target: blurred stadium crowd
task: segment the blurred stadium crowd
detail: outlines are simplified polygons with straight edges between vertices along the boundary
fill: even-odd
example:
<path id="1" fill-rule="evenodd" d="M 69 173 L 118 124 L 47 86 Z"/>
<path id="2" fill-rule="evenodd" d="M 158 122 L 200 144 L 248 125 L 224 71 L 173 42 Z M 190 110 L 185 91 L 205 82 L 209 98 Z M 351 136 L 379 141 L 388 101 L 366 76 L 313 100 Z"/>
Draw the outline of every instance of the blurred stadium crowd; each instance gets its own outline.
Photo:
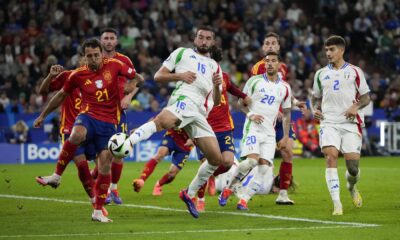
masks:
<path id="1" fill-rule="evenodd" d="M 0 16 L 0 112 L 33 113 L 41 110 L 49 97 L 39 95 L 38 89 L 41 82 L 47 74 L 51 65 L 58 63 L 67 68 L 73 68 L 77 60 L 77 50 L 80 43 L 88 37 L 98 36 L 101 29 L 108 26 L 116 28 L 120 32 L 119 41 L 119 51 L 131 58 L 138 72 L 144 73 L 147 80 L 145 85 L 136 96 L 132 103 L 131 109 L 135 111 L 158 111 L 166 105 L 172 85 L 159 85 L 152 81 L 155 72 L 172 50 L 178 47 L 191 47 L 195 26 L 210 25 L 217 30 L 217 44 L 224 49 L 224 58 L 221 63 L 222 68 L 229 73 L 233 82 L 240 87 L 249 77 L 249 72 L 253 64 L 263 57 L 261 49 L 264 34 L 271 31 L 278 33 L 281 37 L 281 57 L 290 69 L 288 80 L 292 84 L 293 93 L 298 99 L 307 100 L 310 96 L 315 70 L 328 63 L 324 55 L 323 42 L 331 34 L 337 34 L 345 37 L 348 44 L 346 59 L 364 70 L 371 89 L 374 108 L 387 108 L 388 118 L 396 117 L 389 115 L 399 106 L 400 80 L 400 0 L 359 0 L 355 1 L 331 0 L 297 1 L 283 0 L 226 0 L 208 1 L 204 0 L 192 1 L 168 0 L 157 1 L 145 0 L 132 1 L 126 0 L 75 1 L 47 0 L 17 0 L 1 1 Z M 237 108 L 232 100 L 232 109 Z"/>

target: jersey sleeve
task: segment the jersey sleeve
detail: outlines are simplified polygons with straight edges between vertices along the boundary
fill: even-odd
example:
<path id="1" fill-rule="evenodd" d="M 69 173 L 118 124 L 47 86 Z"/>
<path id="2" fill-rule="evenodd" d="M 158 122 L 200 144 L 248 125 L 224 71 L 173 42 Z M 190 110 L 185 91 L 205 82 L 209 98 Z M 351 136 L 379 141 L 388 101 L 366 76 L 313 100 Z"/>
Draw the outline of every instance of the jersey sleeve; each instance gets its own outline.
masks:
<path id="1" fill-rule="evenodd" d="M 118 64 L 119 74 L 120 74 L 130 79 L 134 78 L 136 74 L 136 72 L 135 68 L 131 67 L 124 63 L 120 61 L 116 61 L 116 64 Z"/>
<path id="2" fill-rule="evenodd" d="M 249 92 L 251 88 L 250 87 L 251 82 L 253 81 L 253 77 L 251 77 L 246 83 L 243 89 L 243 93 L 247 95 L 250 95 Z"/>
<path id="3" fill-rule="evenodd" d="M 322 71 L 320 70 L 318 71 L 317 71 L 314 77 L 313 89 L 313 93 L 314 97 L 319 98 L 321 98 L 322 94 L 322 87 L 320 79 L 320 76 Z"/>
<path id="4" fill-rule="evenodd" d="M 74 89 L 78 87 L 76 83 L 77 75 L 77 74 L 75 71 L 71 73 L 68 78 L 65 82 L 63 88 L 63 89 L 66 93 L 70 94 L 72 93 Z"/>
<path id="5" fill-rule="evenodd" d="M 292 95 L 290 86 L 288 84 L 284 84 L 286 90 L 284 99 L 281 105 L 283 109 L 290 108 L 291 108 L 291 95 Z"/>
<path id="6" fill-rule="evenodd" d="M 59 74 L 53 79 L 51 81 L 49 85 L 49 91 L 51 92 L 61 90 L 59 89 L 63 88 L 64 84 L 68 78 L 69 74 L 68 75 L 68 71 L 64 71 Z"/>
<path id="7" fill-rule="evenodd" d="M 369 86 L 368 86 L 366 81 L 365 76 L 362 70 L 358 68 L 354 68 L 356 75 L 356 87 L 360 95 L 363 95 L 369 92 L 370 92 Z"/>
<path id="8" fill-rule="evenodd" d="M 178 63 L 179 63 L 182 58 L 183 54 L 185 50 L 185 48 L 179 48 L 175 50 L 169 55 L 169 56 L 163 63 L 162 65 L 168 69 L 169 71 L 173 71 Z"/>

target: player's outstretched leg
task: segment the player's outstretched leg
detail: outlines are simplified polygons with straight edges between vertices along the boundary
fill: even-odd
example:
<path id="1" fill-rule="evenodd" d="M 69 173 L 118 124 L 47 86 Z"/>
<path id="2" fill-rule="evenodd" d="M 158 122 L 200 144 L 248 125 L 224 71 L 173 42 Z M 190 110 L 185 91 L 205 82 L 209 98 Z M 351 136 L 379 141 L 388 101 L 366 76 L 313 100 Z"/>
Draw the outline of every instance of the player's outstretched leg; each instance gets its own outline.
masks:
<path id="1" fill-rule="evenodd" d="M 48 185 L 56 189 L 60 184 L 61 182 L 61 176 L 55 173 L 49 176 L 38 176 L 35 178 L 36 182 L 43 186 L 47 186 Z"/>
<path id="2" fill-rule="evenodd" d="M 349 171 L 348 169 L 346 172 L 346 176 L 347 182 L 346 186 L 350 193 L 354 206 L 358 208 L 362 207 L 362 198 L 360 193 L 356 186 L 356 184 L 358 181 L 360 177 L 360 172 L 359 168 L 357 172 L 354 177 Z"/>
<path id="3" fill-rule="evenodd" d="M 182 201 L 184 201 L 187 207 L 188 211 L 194 218 L 198 218 L 199 217 L 199 213 L 198 212 L 195 204 L 196 200 L 195 198 L 190 198 L 188 194 L 187 193 L 187 189 L 183 189 L 185 190 L 181 190 L 179 195 Z"/>

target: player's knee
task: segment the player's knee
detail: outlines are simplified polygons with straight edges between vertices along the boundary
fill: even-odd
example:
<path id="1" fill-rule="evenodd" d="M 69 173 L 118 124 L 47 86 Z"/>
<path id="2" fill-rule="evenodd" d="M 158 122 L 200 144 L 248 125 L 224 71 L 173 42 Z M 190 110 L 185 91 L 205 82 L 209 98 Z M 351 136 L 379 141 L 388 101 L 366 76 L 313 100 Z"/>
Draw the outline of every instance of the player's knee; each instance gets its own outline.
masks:
<path id="1" fill-rule="evenodd" d="M 346 160 L 346 166 L 348 171 L 350 175 L 354 176 L 358 176 L 357 175 L 359 171 L 359 161 L 357 160 Z"/>
<path id="2" fill-rule="evenodd" d="M 77 145 L 83 143 L 85 140 L 86 135 L 82 132 L 78 131 L 75 131 L 70 135 L 69 140 L 70 142 Z"/>

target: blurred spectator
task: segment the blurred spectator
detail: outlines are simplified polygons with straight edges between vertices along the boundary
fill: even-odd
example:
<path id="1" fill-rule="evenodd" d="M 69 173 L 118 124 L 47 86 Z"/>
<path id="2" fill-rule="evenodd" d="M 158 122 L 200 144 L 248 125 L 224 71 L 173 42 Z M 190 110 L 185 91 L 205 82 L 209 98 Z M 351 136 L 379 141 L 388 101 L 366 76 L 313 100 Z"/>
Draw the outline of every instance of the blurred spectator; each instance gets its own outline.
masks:
<path id="1" fill-rule="evenodd" d="M 0 112 L 5 112 L 5 111 L 10 104 L 10 100 L 5 92 L 0 92 Z"/>
<path id="2" fill-rule="evenodd" d="M 11 127 L 11 131 L 8 135 L 8 142 L 13 144 L 17 144 L 30 142 L 29 135 L 29 129 L 26 123 L 22 120 L 21 120 Z"/>
<path id="3" fill-rule="evenodd" d="M 318 124 L 316 120 L 312 117 L 311 111 L 306 111 L 306 112 L 303 116 L 303 118 L 300 118 L 295 122 L 295 126 L 294 126 L 297 138 L 303 145 L 303 151 L 306 157 L 313 156 L 318 156 L 321 152 L 319 148 L 319 143 Z"/>
<path id="4" fill-rule="evenodd" d="M 150 91 L 148 87 L 144 87 L 140 90 L 142 91 L 137 95 L 136 99 L 138 100 L 140 104 L 143 109 L 143 110 L 147 111 L 151 110 L 150 107 L 151 102 L 154 98 Z"/>

